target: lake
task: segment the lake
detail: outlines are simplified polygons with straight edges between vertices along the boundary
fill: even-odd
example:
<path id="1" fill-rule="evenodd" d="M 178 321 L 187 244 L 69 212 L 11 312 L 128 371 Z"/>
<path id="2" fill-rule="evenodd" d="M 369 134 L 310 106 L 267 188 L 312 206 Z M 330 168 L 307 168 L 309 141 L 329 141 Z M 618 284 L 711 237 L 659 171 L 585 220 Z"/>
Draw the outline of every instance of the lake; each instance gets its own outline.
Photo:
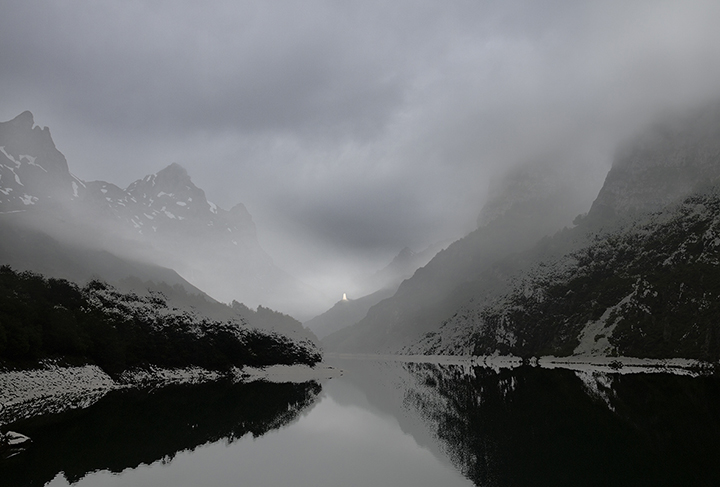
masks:
<path id="1" fill-rule="evenodd" d="M 113 392 L 88 408 L 17 422 L 8 428 L 31 436 L 33 445 L 16 456 L 0 462 L 0 485 L 99 486 L 295 486 L 640 485 L 720 485 L 720 381 L 714 376 L 660 372 L 640 373 L 588 369 L 548 368 L 526 365 L 504 368 L 459 364 L 337 359 L 330 364 L 344 370 L 344 375 L 323 382 L 234 384 L 226 382 Z"/>

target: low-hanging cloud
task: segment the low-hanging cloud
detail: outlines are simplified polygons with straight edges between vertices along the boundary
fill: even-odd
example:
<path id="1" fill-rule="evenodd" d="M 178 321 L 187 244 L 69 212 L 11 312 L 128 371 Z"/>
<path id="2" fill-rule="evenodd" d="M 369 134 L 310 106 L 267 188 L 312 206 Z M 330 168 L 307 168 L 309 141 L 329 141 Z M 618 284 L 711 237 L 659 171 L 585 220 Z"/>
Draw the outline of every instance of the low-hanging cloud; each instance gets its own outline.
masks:
<path id="1" fill-rule="evenodd" d="M 587 189 L 588 199 L 601 183 L 617 144 L 664 111 L 700 104 L 720 96 L 720 34 L 713 22 L 720 16 L 720 4 L 714 1 L 672 2 L 644 1 L 522 1 L 272 2 L 114 1 L 9 2 L 0 18 L 0 82 L 3 88 L 0 116 L 4 121 L 29 108 L 39 124 L 50 126 L 58 148 L 67 156 L 71 169 L 82 179 L 103 179 L 124 186 L 175 161 L 183 165 L 209 198 L 226 208 L 243 201 L 255 218 L 262 241 L 279 264 L 316 283 L 332 282 L 327 273 L 349 274 L 369 265 L 380 265 L 407 244 L 417 249 L 443 238 L 458 237 L 471 230 L 491 181 L 516 164 L 552 160 L 564 164 L 573 182 Z"/>

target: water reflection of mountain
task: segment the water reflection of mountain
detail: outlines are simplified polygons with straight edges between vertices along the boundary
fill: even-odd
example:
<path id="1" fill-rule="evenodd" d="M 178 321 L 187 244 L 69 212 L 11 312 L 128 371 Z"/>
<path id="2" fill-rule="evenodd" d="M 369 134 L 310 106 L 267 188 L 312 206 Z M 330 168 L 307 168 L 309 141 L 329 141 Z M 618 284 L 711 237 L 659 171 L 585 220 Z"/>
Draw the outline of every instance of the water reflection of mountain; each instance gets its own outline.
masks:
<path id="1" fill-rule="evenodd" d="M 460 367 L 425 364 L 406 364 L 406 368 L 415 379 L 415 385 L 406 391 L 405 406 L 423 416 L 447 451 L 454 464 L 477 485 L 720 485 L 720 384 L 717 378 L 676 376 L 668 374 L 641 374 L 627 375 L 587 373 L 526 367 L 496 371 L 475 367 L 469 374 Z"/>
<path id="2" fill-rule="evenodd" d="M 22 431 L 33 439 L 33 444 L 27 451 L 0 464 L 0 483 L 7 486 L 44 485 L 62 471 L 70 482 L 75 482 L 90 472 L 98 470 L 120 471 L 160 460 L 169 461 L 179 451 L 192 450 L 201 445 L 220 440 L 230 442 L 249 433 L 256 437 L 292 422 L 302 410 L 313 404 L 321 389 L 319 383 L 281 384 L 255 382 L 248 384 L 211 383 L 200 385 L 171 386 L 152 391 L 120 391 L 109 394 L 89 408 L 18 423 L 10 427 Z"/>
<path id="3" fill-rule="evenodd" d="M 401 430 L 412 437 L 417 444 L 431 452 L 438 460 L 454 469 L 442 443 L 438 442 L 432 425 L 414 408 L 408 409 L 406 398 L 409 391 L 417 390 L 417 379 L 408 370 L 406 364 L 394 361 L 354 360 L 339 360 L 332 365 L 345 370 L 341 381 L 347 384 L 341 394 L 332 393 L 337 390 L 339 384 L 335 384 L 327 390 L 339 404 L 360 404 L 376 414 L 395 418 Z"/>

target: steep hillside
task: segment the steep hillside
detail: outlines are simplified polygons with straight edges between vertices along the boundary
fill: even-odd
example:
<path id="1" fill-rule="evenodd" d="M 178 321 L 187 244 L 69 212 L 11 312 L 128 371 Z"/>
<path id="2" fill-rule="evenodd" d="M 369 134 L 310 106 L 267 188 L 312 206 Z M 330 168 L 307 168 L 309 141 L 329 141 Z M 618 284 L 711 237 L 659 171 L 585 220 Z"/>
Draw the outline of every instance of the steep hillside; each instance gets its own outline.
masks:
<path id="1" fill-rule="evenodd" d="M 435 243 L 420 251 L 414 251 L 408 247 L 403 248 L 386 266 L 371 275 L 358 278 L 362 296 L 366 296 L 372 294 L 380 290 L 387 289 L 396 290 L 403 281 L 411 277 L 420 268 L 425 266 L 439 252 L 451 244 L 453 241 L 444 241 Z"/>
<path id="2" fill-rule="evenodd" d="M 366 316 L 370 308 L 393 295 L 396 289 L 383 289 L 357 299 L 346 299 L 338 301 L 334 306 L 324 313 L 304 323 L 320 340 L 337 331 L 357 323 Z"/>
<path id="3" fill-rule="evenodd" d="M 322 341 L 328 350 L 367 352 L 381 352 L 396 351 L 434 329 L 460 306 L 477 293 L 498 292 L 502 289 L 502 281 L 488 280 L 484 272 L 495 262 L 508 255 L 525 250 L 542 237 L 552 233 L 565 225 L 570 225 L 574 215 L 582 211 L 581 199 L 564 181 L 552 164 L 540 164 L 520 167 L 508 175 L 488 203 L 480 219 L 481 227 L 437 254 L 427 265 L 417 270 L 413 276 L 401 284 L 395 295 L 371 308 L 365 318 L 355 325 L 331 334 Z"/>
<path id="4" fill-rule="evenodd" d="M 717 300 L 720 289 L 717 282 L 719 201 L 720 156 L 720 105 L 715 105 L 656 124 L 627 143 L 620 151 L 601 191 L 587 216 L 577 220 L 578 226 L 539 243 L 534 249 L 513 258 L 536 262 L 523 272 L 505 275 L 502 296 L 475 295 L 414 344 L 404 350 L 413 353 L 513 353 L 526 356 L 548 354 L 626 355 L 659 358 L 676 356 L 712 360 L 718 359 Z M 486 275 L 487 280 L 505 265 L 508 260 L 499 262 Z"/>
<path id="5" fill-rule="evenodd" d="M 166 283 L 171 286 L 180 285 L 189 293 L 202 294 L 202 292 L 171 269 L 118 256 L 106 250 L 99 249 L 92 243 L 69 242 L 61 237 L 52 237 L 49 232 L 38 229 L 45 226 L 45 220 L 37 222 L 25 215 L 21 217 L 17 214 L 0 215 L 0 262 L 20 271 L 33 271 L 50 277 L 67 279 L 79 283 L 84 283 L 99 276 L 108 281 L 114 283 L 133 277 L 143 282 L 150 281 Z M 70 229 L 75 227 L 65 223 Z"/>
<path id="6" fill-rule="evenodd" d="M 541 264 L 513 284 L 511 292 L 488 305 L 461 309 L 436 334 L 441 334 L 459 324 L 465 331 L 468 350 L 479 355 L 496 353 L 529 356 L 582 354 L 587 355 L 617 355 L 656 358 L 682 357 L 714 361 L 720 359 L 720 187 L 710 192 L 690 196 L 680 205 L 648 217 L 644 223 L 636 222 L 611 233 L 597 235 L 592 244 L 555 262 Z M 424 339 L 426 349 L 439 338 L 430 333 Z"/>
<path id="7" fill-rule="evenodd" d="M 321 359 L 318 349 L 310 341 L 295 341 L 281 335 L 248 327 L 243 319 L 214 320 L 198 313 L 173 307 L 163 294 L 154 292 L 144 296 L 133 293 L 122 293 L 100 281 L 92 281 L 82 288 L 65 280 L 47 279 L 32 273 L 18 273 L 4 265 L 0 269 L 0 360 L 2 366 L 33 367 L 46 358 L 74 364 L 97 364 L 109 374 L 119 374 L 130 368 L 156 366 L 169 368 L 195 366 L 213 370 L 226 370 L 232 367 L 303 363 L 313 365 Z"/>
<path id="8" fill-rule="evenodd" d="M 184 168 L 176 163 L 134 182 L 124 189 L 103 181 L 84 182 L 71 174 L 64 156 L 55 147 L 48 129 L 35 126 L 31 112 L 24 112 L 13 120 L 0 124 L 0 213 L 68 246 L 107 252 L 121 259 L 147 263 L 174 269 L 186 279 L 216 298 L 227 302 L 236 299 L 255 307 L 262 304 L 306 318 L 321 306 L 322 296 L 278 268 L 257 241 L 255 225 L 245 207 L 241 203 L 227 211 L 208 201 L 203 190 L 194 185 Z M 24 260 L 43 262 L 43 255 Z M 103 268 L 95 271 L 107 280 L 114 277 L 103 275 Z"/>
<path id="9" fill-rule="evenodd" d="M 427 264 L 447 243 L 442 242 L 431 245 L 418 253 L 405 246 L 393 259 L 389 264 L 372 275 L 359 279 L 361 289 L 365 289 L 368 293 L 358 298 L 341 300 L 334 304 L 331 309 L 303 323 L 320 338 L 355 324 L 364 318 L 371 307 L 394 295 L 402 281 L 412 276 L 417 269 Z"/>

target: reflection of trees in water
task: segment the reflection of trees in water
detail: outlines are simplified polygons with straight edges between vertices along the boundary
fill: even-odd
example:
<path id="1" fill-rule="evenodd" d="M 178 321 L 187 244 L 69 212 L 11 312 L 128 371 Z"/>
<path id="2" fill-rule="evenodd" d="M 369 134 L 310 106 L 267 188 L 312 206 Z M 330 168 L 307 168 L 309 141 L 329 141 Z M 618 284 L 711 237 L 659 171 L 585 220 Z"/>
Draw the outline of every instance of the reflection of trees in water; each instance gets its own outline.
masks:
<path id="1" fill-rule="evenodd" d="M 667 374 L 599 375 L 582 377 L 569 370 L 550 370 L 528 367 L 496 372 L 490 369 L 474 368 L 469 374 L 460 367 L 428 364 L 408 364 L 407 369 L 417 378 L 418 386 L 406 394 L 406 405 L 418 409 L 435 430 L 456 466 L 477 485 L 720 485 L 720 382 L 712 377 L 691 378 Z"/>
<path id="2" fill-rule="evenodd" d="M 249 433 L 256 437 L 292 422 L 301 411 L 313 403 L 322 387 L 314 381 L 301 384 L 253 382 L 248 384 L 211 383 L 207 384 L 170 386 L 152 391 L 133 390 L 112 393 L 87 409 L 18 423 L 12 427 L 22 431 L 33 439 L 33 445 L 24 453 L 0 465 L 0 477 L 2 485 L 42 485 L 52 479 L 59 472 L 64 472 L 69 482 L 76 482 L 90 472 L 105 469 L 116 472 L 161 460 L 169 462 L 178 452 L 223 439 L 229 443 Z"/>

